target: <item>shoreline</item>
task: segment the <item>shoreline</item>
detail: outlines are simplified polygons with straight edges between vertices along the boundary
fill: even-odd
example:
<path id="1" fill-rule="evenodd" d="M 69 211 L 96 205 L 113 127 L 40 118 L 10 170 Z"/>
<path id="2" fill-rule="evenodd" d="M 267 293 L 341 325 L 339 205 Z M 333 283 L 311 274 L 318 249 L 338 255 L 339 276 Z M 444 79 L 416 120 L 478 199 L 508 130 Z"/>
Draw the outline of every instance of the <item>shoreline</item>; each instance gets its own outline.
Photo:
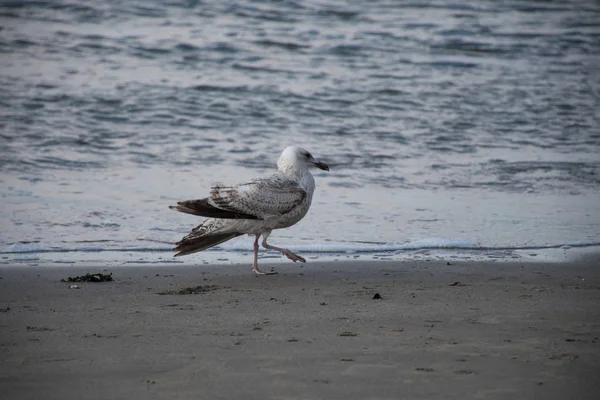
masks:
<path id="1" fill-rule="evenodd" d="M 89 399 L 122 398 L 136 399 L 257 398 L 343 399 L 348 398 L 534 398 L 559 399 L 570 397 L 594 399 L 600 392 L 600 266 L 595 255 L 564 263 L 500 262 L 380 261 L 323 262 L 270 264 L 279 275 L 254 277 L 248 265 L 161 265 L 103 267 L 0 265 L 0 386 L 10 399 L 79 397 Z M 77 284 L 80 289 L 71 289 L 59 279 L 87 273 L 113 273 L 114 282 Z"/>
<path id="2" fill-rule="evenodd" d="M 591 258 L 600 260 L 600 246 L 584 244 L 576 245 L 570 246 L 525 247 L 517 249 L 509 248 L 465 249 L 441 248 L 403 251 L 387 253 L 387 249 L 380 252 L 349 252 L 313 253 L 294 246 L 286 246 L 305 257 L 309 263 L 329 264 L 344 263 L 396 262 L 401 263 L 437 262 L 446 261 L 453 263 L 568 263 Z M 156 267 L 171 266 L 176 267 L 197 266 L 221 268 L 245 264 L 252 260 L 252 251 L 235 251 L 221 250 L 207 251 L 184 259 L 172 257 L 172 250 L 161 252 L 151 251 L 133 252 L 127 249 L 115 251 L 111 250 L 93 251 L 56 251 L 3 253 L 5 258 L 0 264 L 0 268 L 15 266 L 36 267 L 60 267 L 69 268 L 83 266 L 91 268 L 101 264 L 111 268 L 130 267 Z M 289 261 L 278 252 L 270 252 L 262 250 L 259 254 L 259 265 L 286 265 Z"/>

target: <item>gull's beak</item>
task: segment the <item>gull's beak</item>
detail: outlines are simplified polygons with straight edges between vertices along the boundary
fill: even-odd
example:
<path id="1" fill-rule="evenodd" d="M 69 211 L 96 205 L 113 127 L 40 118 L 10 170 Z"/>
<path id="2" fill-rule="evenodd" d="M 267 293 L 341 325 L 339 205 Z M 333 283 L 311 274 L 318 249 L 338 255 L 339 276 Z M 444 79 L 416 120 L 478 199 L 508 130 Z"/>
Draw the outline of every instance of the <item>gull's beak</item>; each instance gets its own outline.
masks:
<path id="1" fill-rule="evenodd" d="M 322 170 L 329 171 L 329 168 L 327 164 L 320 162 L 316 161 L 312 164 L 314 165 L 318 168 Z"/>

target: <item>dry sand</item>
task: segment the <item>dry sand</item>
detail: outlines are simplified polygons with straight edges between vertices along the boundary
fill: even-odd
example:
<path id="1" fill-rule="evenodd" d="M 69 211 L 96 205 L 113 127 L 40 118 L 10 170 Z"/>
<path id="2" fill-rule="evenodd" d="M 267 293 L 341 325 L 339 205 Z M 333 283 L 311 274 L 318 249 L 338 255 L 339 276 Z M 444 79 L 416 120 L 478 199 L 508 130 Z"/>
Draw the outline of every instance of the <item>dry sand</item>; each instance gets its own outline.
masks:
<path id="1" fill-rule="evenodd" d="M 349 262 L 276 265 L 279 275 L 254 278 L 248 266 L 172 266 L 95 268 L 0 266 L 0 392 L 3 399 L 470 399 L 600 399 L 600 264 L 597 257 L 570 263 L 555 264 L 400 262 Z M 80 289 L 71 289 L 59 279 L 90 272 L 112 272 L 115 282 L 77 284 Z"/>

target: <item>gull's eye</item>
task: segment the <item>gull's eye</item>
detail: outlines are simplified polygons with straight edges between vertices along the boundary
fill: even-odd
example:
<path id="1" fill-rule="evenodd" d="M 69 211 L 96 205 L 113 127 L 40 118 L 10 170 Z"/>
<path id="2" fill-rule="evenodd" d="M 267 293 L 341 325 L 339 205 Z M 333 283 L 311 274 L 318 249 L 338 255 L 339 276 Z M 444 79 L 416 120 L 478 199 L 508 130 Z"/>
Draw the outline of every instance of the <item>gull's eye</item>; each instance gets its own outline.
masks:
<path id="1" fill-rule="evenodd" d="M 307 158 L 311 158 L 312 157 L 310 153 L 306 152 L 304 152 L 301 154 Z"/>

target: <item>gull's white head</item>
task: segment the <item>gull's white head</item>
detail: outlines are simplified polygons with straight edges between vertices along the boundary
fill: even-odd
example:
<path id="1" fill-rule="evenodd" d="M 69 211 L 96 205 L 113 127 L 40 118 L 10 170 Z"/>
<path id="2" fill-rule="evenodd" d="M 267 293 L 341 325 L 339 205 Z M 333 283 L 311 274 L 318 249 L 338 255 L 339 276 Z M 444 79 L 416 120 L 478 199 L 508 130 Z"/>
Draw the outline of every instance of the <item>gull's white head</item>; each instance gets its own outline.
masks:
<path id="1" fill-rule="evenodd" d="M 306 170 L 308 167 L 313 166 L 323 170 L 329 171 L 329 168 L 327 164 L 317 161 L 308 151 L 302 148 L 294 146 L 288 146 L 283 151 L 277 162 L 278 169 L 283 172 L 294 169 Z"/>

